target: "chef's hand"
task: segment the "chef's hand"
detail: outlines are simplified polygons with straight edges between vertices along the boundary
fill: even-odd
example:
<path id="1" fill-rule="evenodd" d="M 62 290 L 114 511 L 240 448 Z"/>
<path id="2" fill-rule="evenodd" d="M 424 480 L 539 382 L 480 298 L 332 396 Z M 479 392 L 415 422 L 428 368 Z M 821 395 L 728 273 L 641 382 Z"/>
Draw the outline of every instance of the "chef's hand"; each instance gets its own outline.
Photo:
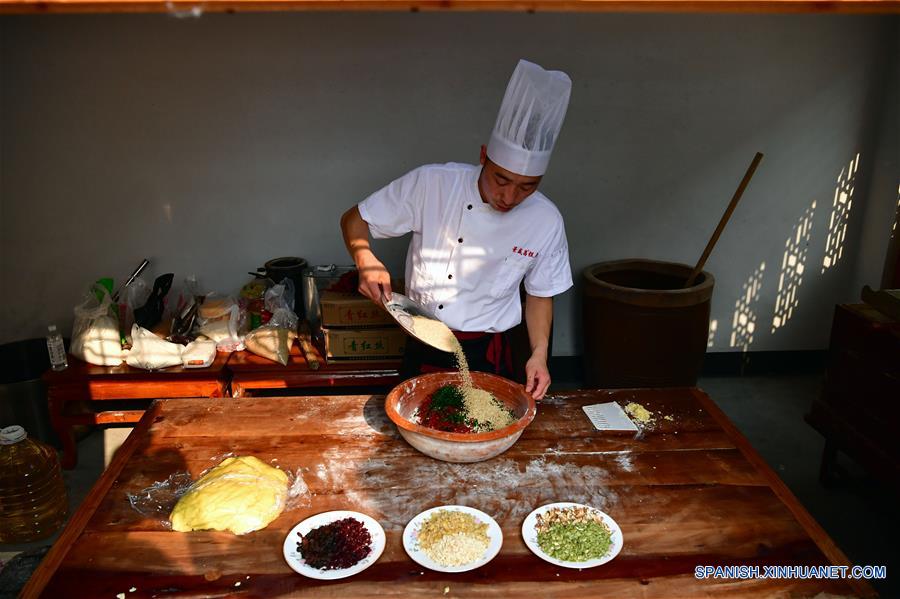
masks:
<path id="1" fill-rule="evenodd" d="M 537 353 L 533 353 L 531 357 L 527 362 L 525 367 L 526 377 L 526 392 L 531 393 L 533 398 L 537 401 L 543 398 L 549 388 L 551 381 L 549 371 L 546 364 L 546 357 Z"/>
<path id="2" fill-rule="evenodd" d="M 372 255 L 370 258 L 358 266 L 359 274 L 359 284 L 358 291 L 363 295 L 369 298 L 378 305 L 382 306 L 382 294 L 388 301 L 391 297 L 391 277 L 385 265 Z"/>

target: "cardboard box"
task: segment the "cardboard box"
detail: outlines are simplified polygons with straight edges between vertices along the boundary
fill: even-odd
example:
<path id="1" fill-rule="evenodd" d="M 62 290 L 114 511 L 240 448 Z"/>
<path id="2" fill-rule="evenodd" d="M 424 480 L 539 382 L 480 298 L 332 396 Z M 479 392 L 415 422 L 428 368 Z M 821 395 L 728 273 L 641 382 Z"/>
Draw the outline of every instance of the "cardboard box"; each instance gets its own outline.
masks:
<path id="1" fill-rule="evenodd" d="M 395 324 L 395 322 L 385 310 L 367 298 L 357 293 L 346 293 L 330 291 L 323 291 L 320 295 L 321 323 L 322 328 L 337 327 L 351 327 L 356 328 L 370 326 L 379 326 Z"/>
<path id="2" fill-rule="evenodd" d="M 354 329 L 342 328 L 324 329 L 326 355 L 327 359 L 392 359 L 402 357 L 408 335 L 399 326 L 389 327 Z"/>

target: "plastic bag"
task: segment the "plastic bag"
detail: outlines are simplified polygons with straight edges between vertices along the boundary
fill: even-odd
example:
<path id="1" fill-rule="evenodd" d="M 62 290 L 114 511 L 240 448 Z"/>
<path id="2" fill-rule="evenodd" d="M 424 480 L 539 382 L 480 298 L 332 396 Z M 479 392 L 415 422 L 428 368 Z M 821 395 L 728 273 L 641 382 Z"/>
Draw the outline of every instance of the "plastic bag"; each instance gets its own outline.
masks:
<path id="1" fill-rule="evenodd" d="M 244 349 L 244 341 L 241 331 L 246 321 L 245 314 L 235 300 L 228 296 L 219 296 L 215 294 L 208 294 L 199 308 L 197 320 L 199 327 L 199 333 L 216 342 L 217 350 L 225 352 L 239 351 Z"/>
<path id="2" fill-rule="evenodd" d="M 169 322 L 178 319 L 190 306 L 193 303 L 200 303 L 201 295 L 203 294 L 198 293 L 199 286 L 195 275 L 188 275 L 182 280 L 178 281 L 174 281 L 164 303 L 163 322 Z"/>
<path id="3" fill-rule="evenodd" d="M 199 293 L 199 287 L 195 275 L 188 275 L 184 280 L 182 284 L 170 292 L 164 320 L 171 323 L 168 333 L 167 340 L 177 343 L 188 344 L 196 337 L 195 325 L 199 311 L 199 307 L 206 295 Z"/>
<path id="4" fill-rule="evenodd" d="M 149 370 L 155 370 L 182 364 L 183 346 L 169 342 L 163 339 L 146 329 L 134 324 L 131 331 L 132 349 L 127 353 L 126 362 L 129 366 Z"/>
<path id="5" fill-rule="evenodd" d="M 288 329 L 265 325 L 249 333 L 244 341 L 246 349 L 255 354 L 286 366 L 289 362 L 291 349 L 298 336 L 296 332 Z"/>
<path id="6" fill-rule="evenodd" d="M 144 305 L 148 300 L 152 290 L 149 284 L 140 276 L 126 286 L 120 296 L 120 300 L 119 311 L 121 323 L 121 329 L 126 336 L 129 335 L 134 323 L 134 310 Z"/>
<path id="7" fill-rule="evenodd" d="M 265 309 L 273 314 L 268 323 L 252 331 L 245 339 L 245 347 L 253 353 L 287 366 L 290 357 L 290 353 L 294 340 L 298 337 L 297 330 L 299 319 L 292 309 L 294 295 L 293 284 L 289 278 L 267 290 L 265 294 Z"/>
<path id="8" fill-rule="evenodd" d="M 209 367 L 215 359 L 216 353 L 216 346 L 215 342 L 207 338 L 201 337 L 185 346 L 181 357 L 182 365 L 186 368 L 202 368 Z"/>
<path id="9" fill-rule="evenodd" d="M 118 366 L 124 361 L 118 322 L 108 290 L 95 284 L 82 303 L 74 308 L 75 317 L 71 339 L 70 354 L 88 363 L 103 366 Z"/>
<path id="10" fill-rule="evenodd" d="M 279 326 L 286 326 L 296 329 L 298 322 L 298 318 L 294 311 L 294 285 L 292 280 L 285 278 L 279 283 L 269 288 L 266 292 L 264 298 L 265 306 L 266 310 L 273 314 L 272 320 L 276 320 L 276 317 L 280 315 Z"/>
<path id="11" fill-rule="evenodd" d="M 155 280 L 152 287 L 151 292 L 147 300 L 142 306 L 135 308 L 134 313 L 135 323 L 142 327 L 151 330 L 158 331 L 157 327 L 162 323 L 167 297 L 171 288 L 174 277 L 173 273 L 169 273 L 158 276 Z M 167 331 L 167 327 L 163 324 L 163 329 Z"/>
<path id="12" fill-rule="evenodd" d="M 143 516 L 159 521 L 166 529 L 173 529 L 170 518 L 179 500 L 188 492 L 197 492 L 210 483 L 208 478 L 204 483 L 203 478 L 215 469 L 211 468 L 201 472 L 196 482 L 192 482 L 190 474 L 186 472 L 176 472 L 164 480 L 155 483 L 135 494 L 128 494 L 128 499 L 132 508 Z M 311 493 L 303 478 L 299 468 L 295 471 L 286 471 L 273 464 L 269 464 L 285 473 L 287 480 L 284 494 L 280 491 L 267 500 L 272 503 L 267 508 L 277 509 L 279 514 L 286 509 L 311 506 Z M 252 456 L 241 456 L 241 460 L 249 460 L 251 467 L 224 474 L 232 482 L 238 483 L 231 488 L 239 490 L 244 485 L 256 488 L 262 484 L 271 485 L 265 478 L 253 475 L 251 470 L 253 466 L 268 465 Z M 228 466 L 226 460 L 236 460 L 232 453 L 210 458 L 220 466 Z M 235 513 L 226 515 L 241 515 L 246 507 L 239 501 L 234 505 Z M 220 513 L 230 511 L 221 507 L 216 511 Z"/>
<path id="13" fill-rule="evenodd" d="M 269 278 L 255 276 L 252 280 L 245 284 L 241 289 L 239 295 L 241 304 L 247 311 L 249 323 L 248 330 L 253 330 L 267 323 L 271 317 L 271 313 L 266 310 L 264 300 L 266 291 L 276 284 Z"/>

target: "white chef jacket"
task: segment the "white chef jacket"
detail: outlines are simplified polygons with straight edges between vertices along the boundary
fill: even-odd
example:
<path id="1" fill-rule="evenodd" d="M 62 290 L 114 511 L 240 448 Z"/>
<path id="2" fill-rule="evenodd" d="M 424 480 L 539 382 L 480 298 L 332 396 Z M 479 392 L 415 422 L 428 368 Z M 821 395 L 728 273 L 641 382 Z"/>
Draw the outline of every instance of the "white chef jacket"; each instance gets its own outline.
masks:
<path id="1" fill-rule="evenodd" d="M 498 212 L 483 201 L 477 187 L 481 166 L 449 163 L 418 167 L 367 198 L 357 206 L 374 239 L 396 237 L 412 232 L 405 270 L 407 295 L 428 309 L 453 330 L 472 332 L 503 332 L 521 323 L 520 283 L 524 277 L 526 292 L 534 296 L 551 297 L 567 290 L 573 284 L 563 219 L 555 205 L 537 190 L 509 212 Z"/>

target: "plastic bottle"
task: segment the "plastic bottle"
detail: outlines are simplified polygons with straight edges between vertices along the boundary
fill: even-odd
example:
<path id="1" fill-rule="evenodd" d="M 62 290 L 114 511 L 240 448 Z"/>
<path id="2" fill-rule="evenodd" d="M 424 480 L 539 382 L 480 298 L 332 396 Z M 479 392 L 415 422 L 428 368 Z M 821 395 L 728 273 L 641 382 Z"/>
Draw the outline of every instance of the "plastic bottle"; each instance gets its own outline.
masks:
<path id="1" fill-rule="evenodd" d="M 10 426 L 0 430 L 0 543 L 24 543 L 48 537 L 58 530 L 65 521 L 68 509 L 67 495 L 61 472 L 58 456 L 55 449 L 35 439 L 28 438 L 27 434 L 21 426 Z"/>
<path id="2" fill-rule="evenodd" d="M 67 357 L 62 336 L 57 330 L 55 325 L 48 326 L 47 344 L 51 366 L 54 371 L 60 371 L 67 368 Z"/>

